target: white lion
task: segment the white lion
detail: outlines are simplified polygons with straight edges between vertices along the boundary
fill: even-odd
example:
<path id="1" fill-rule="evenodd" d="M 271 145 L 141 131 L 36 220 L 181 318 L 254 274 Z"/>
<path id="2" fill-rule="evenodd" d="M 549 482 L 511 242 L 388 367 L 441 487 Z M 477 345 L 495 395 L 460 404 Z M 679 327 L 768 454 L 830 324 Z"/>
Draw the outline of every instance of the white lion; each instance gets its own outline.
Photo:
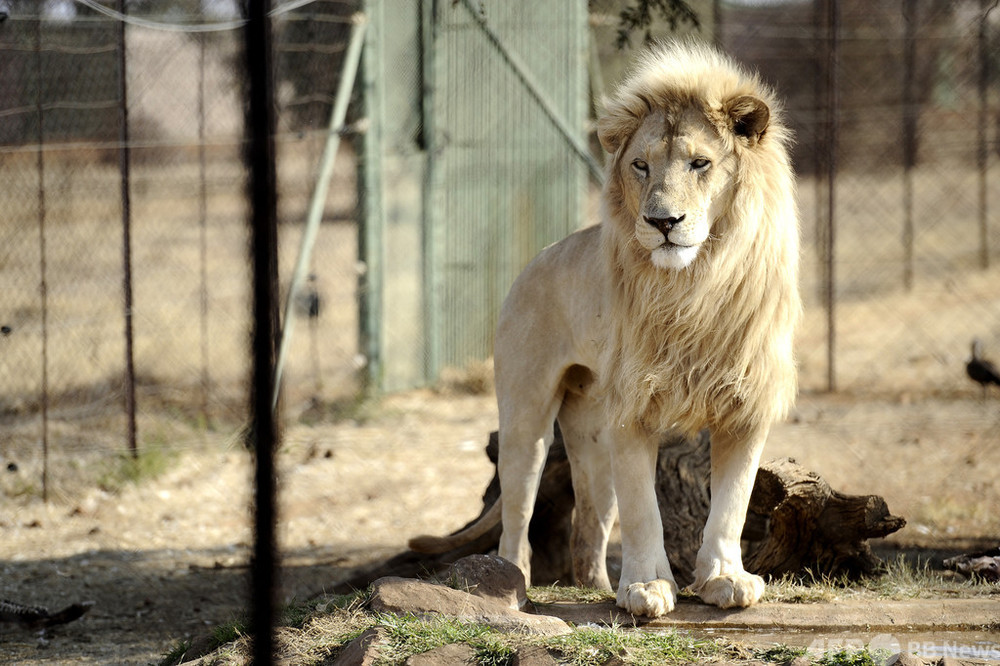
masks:
<path id="1" fill-rule="evenodd" d="M 777 99 L 760 80 L 712 49 L 689 42 L 673 42 L 650 49 L 608 102 L 599 123 L 599 139 L 610 155 L 602 201 L 602 221 L 543 250 L 519 275 L 501 311 L 495 347 L 495 370 L 499 412 L 499 475 L 502 497 L 476 524 L 451 538 L 418 538 L 410 544 L 418 550 L 447 550 L 484 532 L 503 514 L 499 554 L 515 563 L 530 581 L 528 526 L 555 419 L 559 421 L 570 462 L 576 501 L 572 541 L 576 583 L 611 589 L 605 563 L 607 542 L 618 507 L 624 556 L 616 602 L 630 613 L 656 617 L 674 609 L 677 587 L 666 555 L 654 484 L 658 445 L 665 432 L 711 430 L 711 506 L 690 589 L 707 602 L 725 608 L 753 605 L 764 591 L 763 579 L 743 570 L 740 537 L 759 460 L 771 424 L 785 414 L 797 391 L 791 339 L 801 308 L 797 288 L 798 228 L 793 181 Z"/>

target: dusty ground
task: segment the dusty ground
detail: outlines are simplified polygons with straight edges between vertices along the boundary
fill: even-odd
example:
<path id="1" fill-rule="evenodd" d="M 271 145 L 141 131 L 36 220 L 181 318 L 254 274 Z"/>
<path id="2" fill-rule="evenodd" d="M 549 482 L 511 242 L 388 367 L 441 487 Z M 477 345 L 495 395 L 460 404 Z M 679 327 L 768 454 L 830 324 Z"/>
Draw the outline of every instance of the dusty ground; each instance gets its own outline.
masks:
<path id="1" fill-rule="evenodd" d="M 250 464 L 229 430 L 210 434 L 172 430 L 176 453 L 159 476 L 112 494 L 87 486 L 43 504 L 34 496 L 12 497 L 32 461 L 20 459 L 17 472 L 3 472 L 4 511 L 0 518 L 0 598 L 55 608 L 90 599 L 96 604 L 83 619 L 43 634 L 0 625 L 0 662 L 26 664 L 154 664 L 179 639 L 201 635 L 237 614 L 244 606 L 250 534 L 247 516 Z M 493 472 L 482 451 L 488 432 L 497 426 L 493 397 L 424 392 L 395 396 L 373 409 L 361 409 L 354 420 L 288 427 L 280 459 L 282 490 L 281 532 L 285 563 L 284 598 L 309 598 L 343 579 L 352 566 L 398 552 L 413 534 L 450 531 L 479 512 L 479 495 Z M 803 395 L 792 419 L 773 433 L 765 457 L 792 456 L 845 492 L 883 494 L 893 512 L 908 518 L 909 525 L 891 539 L 891 544 L 957 551 L 1000 535 L 1000 396 L 984 401 L 972 390 L 945 396 L 884 400 L 874 397 Z M 89 462 L 56 456 L 55 465 L 84 468 Z"/>

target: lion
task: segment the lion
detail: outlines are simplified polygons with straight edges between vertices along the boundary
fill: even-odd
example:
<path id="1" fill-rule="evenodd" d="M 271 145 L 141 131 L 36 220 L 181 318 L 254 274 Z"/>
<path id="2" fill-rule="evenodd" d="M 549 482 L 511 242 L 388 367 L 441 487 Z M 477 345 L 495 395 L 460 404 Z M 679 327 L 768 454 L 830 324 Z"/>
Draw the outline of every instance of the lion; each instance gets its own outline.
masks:
<path id="1" fill-rule="evenodd" d="M 706 427 L 711 431 L 711 504 L 690 589 L 704 601 L 724 608 L 749 606 L 764 592 L 764 579 L 744 570 L 739 543 L 756 472 L 770 426 L 786 414 L 798 389 L 791 340 L 802 309 L 798 292 L 798 225 L 793 176 L 787 149 L 790 140 L 776 95 L 756 77 L 713 48 L 685 41 L 658 44 L 642 55 L 611 98 L 598 121 L 598 137 L 608 156 L 600 222 L 544 249 L 517 277 L 500 312 L 494 353 L 495 381 L 499 412 L 499 500 L 471 527 L 449 538 L 419 537 L 410 543 L 415 550 L 442 552 L 475 538 L 502 520 L 499 555 L 515 563 L 531 582 L 528 526 L 555 420 L 559 423 L 569 459 L 576 502 L 571 540 L 573 568 L 577 584 L 612 590 L 606 567 L 607 542 L 617 513 L 620 521 L 623 558 L 616 603 L 634 615 L 658 617 L 673 610 L 679 592 L 666 553 L 655 489 L 657 447 L 667 431 L 692 435 Z"/>

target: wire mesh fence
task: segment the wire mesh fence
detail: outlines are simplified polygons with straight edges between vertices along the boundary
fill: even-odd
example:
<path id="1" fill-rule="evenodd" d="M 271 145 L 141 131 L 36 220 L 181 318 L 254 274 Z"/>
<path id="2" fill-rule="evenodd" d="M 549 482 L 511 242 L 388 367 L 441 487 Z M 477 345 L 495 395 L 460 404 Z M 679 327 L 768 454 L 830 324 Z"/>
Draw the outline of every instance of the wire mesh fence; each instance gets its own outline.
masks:
<path id="1" fill-rule="evenodd" d="M 245 168 L 241 160 L 244 101 L 238 3 L 216 0 L 125 4 L 87 2 L 10 2 L 0 32 L 0 259 L 0 419 L 6 435 L 0 447 L 3 498 L 24 507 L 42 497 L 87 514 L 89 487 L 117 493 L 133 422 L 145 461 L 219 440 L 232 443 L 245 416 L 250 306 Z M 304 426 L 289 439 L 302 460 L 324 460 L 335 440 L 361 459 L 360 449 L 403 451 L 413 423 L 403 418 L 397 440 L 364 429 L 364 391 L 434 384 L 450 366 L 486 360 L 498 304 L 520 267 L 541 246 L 568 231 L 598 221 L 599 182 L 581 152 L 602 163 L 593 116 L 633 53 L 616 45 L 623 1 L 566 2 L 563 13 L 520 11 L 516 3 L 321 0 L 276 3 L 273 63 L 277 88 L 277 150 L 280 294 L 287 297 L 332 129 L 342 138 L 305 282 L 290 298 L 297 324 L 284 373 L 285 421 Z M 706 2 L 697 5 L 700 28 L 685 27 L 757 69 L 783 96 L 796 135 L 806 312 L 797 348 L 803 389 L 898 398 L 926 393 L 959 398 L 980 395 L 961 369 L 974 336 L 1000 357 L 1000 241 L 999 11 L 982 0 L 818 0 L 792 3 Z M 331 116 L 357 12 L 367 14 L 366 61 L 343 126 L 331 127 Z M 291 559 L 339 561 L 344 538 L 328 544 L 308 531 L 338 533 L 335 519 L 325 514 L 309 527 L 289 526 L 283 537 L 299 544 Z M 108 538 L 93 549 L 139 551 L 152 542 L 167 559 L 171 519 L 163 519 L 160 532 Z M 189 489 L 242 477 L 228 452 L 190 471 Z M 236 544 L 213 541 L 200 555 L 210 567 L 246 555 L 246 534 Z M 198 496 L 220 505 L 220 521 L 237 522 L 248 498 L 217 490 Z M 310 430 L 314 424 L 347 417 L 359 426 L 348 442 Z M 289 462 L 282 472 L 308 488 L 333 483 Z M 551 118 L 553 108 L 585 149 L 580 152 Z M 376 85 L 383 89 L 381 117 L 370 109 Z M 479 409 L 482 403 L 455 398 L 455 409 Z M 374 207 L 383 206 L 379 234 L 371 223 Z M 465 422 L 444 408 L 429 417 Z M 381 492 L 374 480 L 362 495 L 369 501 Z M 669 34 L 664 22 L 653 24 L 654 37 Z"/>
<path id="2" fill-rule="evenodd" d="M 248 289 L 243 166 L 241 162 L 242 92 L 236 15 L 208 16 L 181 14 L 131 17 L 122 23 L 85 5 L 66 4 L 72 14 L 54 13 L 49 4 L 16 4 L 2 31 L 4 109 L 3 172 L 4 187 L 3 270 L 6 285 L 0 304 L 4 329 L 0 402 L 5 417 L 22 424 L 24 442 L 36 442 L 38 422 L 102 417 L 110 433 L 127 427 L 125 394 L 134 385 L 139 419 L 173 409 L 204 425 L 242 419 L 247 363 Z M 281 87 L 279 136 L 283 267 L 294 265 L 302 222 L 313 188 L 354 5 L 341 2 L 317 2 L 276 17 L 279 37 L 274 60 Z M 301 311 L 312 335 L 300 335 L 289 366 L 290 386 L 325 387 L 335 395 L 354 392 L 352 364 L 357 350 L 355 294 L 356 248 L 354 169 L 347 144 L 336 166 L 338 185 L 324 206 L 328 230 L 316 246 L 311 283 L 330 307 Z"/>
<path id="3" fill-rule="evenodd" d="M 5 224 L 4 364 L 0 401 L 7 416 L 36 418 L 43 408 L 83 407 L 119 420 L 127 386 L 135 383 L 139 415 L 172 405 L 204 423 L 237 415 L 245 372 L 246 271 L 242 257 L 241 93 L 232 18 L 210 2 L 213 14 L 136 15 L 120 35 L 117 20 L 84 4 L 24 5 L 4 24 L 3 127 Z M 777 7 L 723 4 L 704 16 L 700 32 L 760 71 L 784 95 L 797 137 L 795 160 L 801 179 L 807 319 L 799 354 L 805 388 L 825 388 L 834 374 L 839 388 L 901 391 L 925 384 L 955 390 L 965 384 L 957 368 L 972 337 L 982 337 L 987 349 L 1000 345 L 1000 320 L 990 287 L 999 240 L 995 179 L 997 147 L 995 23 L 988 4 L 927 2 L 878 4 L 874 22 L 867 3 L 838 2 L 839 24 L 834 31 L 823 2 Z M 278 15 L 275 61 L 280 110 L 278 136 L 283 280 L 294 263 L 317 172 L 356 2 L 312 2 Z M 372 354 L 360 344 L 358 294 L 359 256 L 358 153 L 348 140 L 336 162 L 336 186 L 325 203 L 325 223 L 302 298 L 329 307 L 297 309 L 306 322 L 289 359 L 289 404 L 349 396 L 359 391 L 358 372 Z M 451 336 L 464 318 L 480 341 L 445 358 L 452 365 L 488 355 L 490 323 L 517 265 L 491 281 L 480 311 L 444 316 L 459 303 L 441 275 L 430 275 L 432 257 L 382 266 L 397 284 L 423 284 L 416 295 L 397 298 L 368 328 L 391 327 L 378 354 L 421 367 L 396 387 L 434 381 L 441 368 L 426 358 L 443 352 L 405 346 L 400 340 Z M 488 168 L 449 166 L 463 151 L 475 153 L 475 138 L 462 139 L 460 123 L 482 132 L 481 94 L 468 90 L 439 98 L 437 140 L 423 125 L 428 107 L 412 94 L 401 98 L 412 117 L 413 155 L 404 159 L 399 138 L 379 147 L 382 163 L 417 175 L 413 188 L 426 187 L 412 162 L 426 160 L 447 191 L 455 182 L 498 184 Z M 618 3 L 591 2 L 589 24 L 572 57 L 586 60 L 593 109 L 628 58 L 613 45 Z M 468 22 L 458 32 L 445 16 L 440 31 L 480 42 L 511 80 L 505 98 L 525 97 L 525 108 L 505 110 L 513 128 L 488 127 L 508 136 L 539 103 L 489 38 L 514 25 L 498 11 L 484 11 L 480 20 L 461 3 L 446 10 Z M 828 47 L 835 38 L 840 47 L 833 207 L 828 196 Z M 472 209 L 448 194 L 422 204 L 423 216 L 475 220 L 501 200 L 470 191 Z M 468 268 L 500 241 L 480 233 L 458 236 L 438 229 L 437 238 L 462 246 L 441 271 Z M 597 181 L 576 180 L 568 195 L 586 203 L 575 216 L 578 226 L 595 222 Z M 443 90 L 463 76 L 491 82 L 485 64 L 454 72 L 439 64 L 413 71 L 416 80 L 437 68 Z M 502 37 L 540 81 L 559 53 L 529 54 L 513 35 Z M 503 215 L 520 220 L 547 217 L 539 196 L 521 192 L 520 203 Z M 376 251 L 398 258 L 399 224 Z M 516 240 L 527 256 L 551 238 Z M 421 53 L 422 29 L 409 32 L 411 56 Z M 417 12 L 393 15 L 417 26 L 427 19 Z M 829 228 L 836 231 L 831 261 L 825 260 Z M 407 245 L 420 245 L 421 216 Z M 444 122 L 467 106 L 470 118 Z M 395 76 L 404 66 L 387 63 L 385 71 Z"/>

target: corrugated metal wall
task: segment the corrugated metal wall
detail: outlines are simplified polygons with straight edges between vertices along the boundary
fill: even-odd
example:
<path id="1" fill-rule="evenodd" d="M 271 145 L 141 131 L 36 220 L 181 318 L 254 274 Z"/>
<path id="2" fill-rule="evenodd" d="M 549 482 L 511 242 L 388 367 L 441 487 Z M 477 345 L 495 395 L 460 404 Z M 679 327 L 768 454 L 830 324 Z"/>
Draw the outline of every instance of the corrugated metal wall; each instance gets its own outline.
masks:
<path id="1" fill-rule="evenodd" d="M 460 366 L 491 355 L 496 314 L 517 272 L 543 247 L 582 226 L 587 167 L 577 148 L 584 146 L 588 101 L 587 56 L 587 8 L 584 0 L 562 0 L 543 3 L 519 0 L 441 2 L 402 0 L 370 0 L 367 9 L 374 25 L 366 54 L 366 101 L 371 127 L 366 138 L 364 195 L 367 205 L 365 243 L 368 354 L 377 387 L 391 391 L 433 381 L 444 366 Z"/>

